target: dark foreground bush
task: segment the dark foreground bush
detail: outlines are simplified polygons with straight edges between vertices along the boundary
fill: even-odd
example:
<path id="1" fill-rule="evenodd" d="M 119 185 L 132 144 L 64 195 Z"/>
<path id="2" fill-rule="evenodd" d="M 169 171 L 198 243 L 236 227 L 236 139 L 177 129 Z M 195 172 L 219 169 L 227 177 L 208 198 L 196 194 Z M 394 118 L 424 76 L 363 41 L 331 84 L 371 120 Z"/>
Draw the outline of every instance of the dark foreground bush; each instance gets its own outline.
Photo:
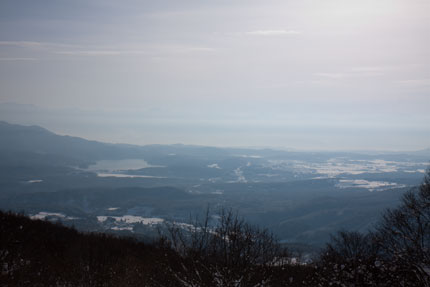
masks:
<path id="1" fill-rule="evenodd" d="M 168 233 L 153 244 L 145 244 L 130 238 L 119 238 L 103 234 L 82 234 L 71 228 L 10 213 L 0 212 L 0 286 L 192 286 L 233 286 L 237 287 L 258 286 L 415 286 L 430 287 L 430 170 L 418 188 L 405 194 L 398 208 L 386 211 L 374 232 L 367 234 L 343 231 L 334 236 L 315 262 L 307 265 L 291 264 L 291 256 L 279 244 L 269 232 L 250 225 L 231 211 L 221 213 L 217 225 L 209 226 L 208 217 L 201 223 L 195 222 L 190 225 L 172 225 L 167 228 Z"/>
<path id="2" fill-rule="evenodd" d="M 368 234 L 342 231 L 335 235 L 322 252 L 311 281 L 313 285 L 330 286 L 414 286 L 430 287 L 430 170 L 428 170 L 424 179 L 420 186 L 405 193 L 401 200 L 401 204 L 397 208 L 386 211 L 375 230 Z"/>
<path id="3" fill-rule="evenodd" d="M 117 238 L 102 234 L 82 234 L 73 229 L 43 221 L 30 219 L 16 214 L 0 212 L 0 263 L 1 270 L 0 281 L 3 286 L 159 286 L 157 281 L 163 279 L 162 286 L 175 286 L 174 280 L 154 263 L 166 256 L 176 256 L 172 253 L 168 254 L 158 248 L 137 242 L 133 239 Z"/>
<path id="4" fill-rule="evenodd" d="M 250 262 L 246 257 L 232 257 L 232 254 L 221 254 L 219 249 L 213 250 L 214 253 L 205 253 L 209 250 L 193 250 L 196 254 L 179 252 L 164 240 L 148 245 L 130 238 L 119 238 L 103 234 L 82 234 L 73 229 L 41 220 L 32 220 L 24 216 L 0 211 L 0 286 L 193 286 L 248 286 L 252 282 L 252 286 L 303 286 L 302 282 L 310 269 L 302 266 L 292 266 L 285 264 L 261 264 L 260 258 L 264 258 L 264 246 L 259 247 L 261 252 Z M 260 236 L 271 238 L 264 231 Z M 231 247 L 227 252 L 232 252 L 236 245 Z M 244 250 L 246 256 L 251 255 Z"/>
<path id="5" fill-rule="evenodd" d="M 178 253 L 185 264 L 175 264 L 178 268 L 174 269 L 169 266 L 169 270 L 186 286 L 297 286 L 301 286 L 308 275 L 309 267 L 298 265 L 290 265 L 291 257 L 288 251 L 280 245 L 273 235 L 267 230 L 249 224 L 235 212 L 223 209 L 219 212 L 217 224 L 209 226 L 209 210 L 202 221 L 195 220 L 185 228 L 180 225 L 171 224 L 168 229 L 168 235 L 165 239 L 167 247 L 171 247 Z"/>

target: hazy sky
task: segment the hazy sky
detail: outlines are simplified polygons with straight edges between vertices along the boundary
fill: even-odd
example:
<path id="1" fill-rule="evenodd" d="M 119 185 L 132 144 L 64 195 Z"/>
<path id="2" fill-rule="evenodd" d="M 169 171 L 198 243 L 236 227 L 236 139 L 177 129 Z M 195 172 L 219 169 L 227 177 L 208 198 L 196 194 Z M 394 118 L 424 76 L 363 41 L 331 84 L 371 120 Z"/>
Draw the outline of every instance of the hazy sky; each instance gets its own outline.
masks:
<path id="1" fill-rule="evenodd" d="M 114 142 L 145 143 L 180 143 L 225 146 L 270 146 L 309 149 L 420 149 L 430 147 L 430 0 L 342 0 L 188 1 L 38 0 L 0 0 L 0 103 L 36 104 L 38 112 L 33 118 L 25 111 L 7 110 L 10 105 L 3 105 L 1 119 L 24 123 L 41 124 L 57 132 Z"/>

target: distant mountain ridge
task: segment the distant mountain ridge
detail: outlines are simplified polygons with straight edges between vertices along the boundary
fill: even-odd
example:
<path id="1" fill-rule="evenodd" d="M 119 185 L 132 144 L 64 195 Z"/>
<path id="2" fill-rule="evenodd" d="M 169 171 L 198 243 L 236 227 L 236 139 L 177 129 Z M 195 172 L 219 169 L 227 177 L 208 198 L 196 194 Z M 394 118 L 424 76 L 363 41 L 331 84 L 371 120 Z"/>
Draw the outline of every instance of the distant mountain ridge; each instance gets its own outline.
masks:
<path id="1" fill-rule="evenodd" d="M 207 203 L 213 207 L 224 206 L 238 210 L 252 222 L 277 231 L 277 235 L 288 243 L 303 242 L 307 244 L 322 244 L 332 231 L 345 227 L 361 230 L 369 228 L 380 211 L 397 203 L 399 195 L 406 189 L 419 183 L 429 157 L 411 153 L 403 154 L 367 154 L 339 152 L 297 152 L 266 149 L 225 148 L 184 145 L 154 145 L 136 146 L 125 144 L 109 144 L 76 137 L 58 135 L 39 126 L 24 126 L 0 121 L 0 208 L 18 211 L 24 210 L 30 214 L 52 212 L 75 218 L 69 222 L 85 230 L 118 230 L 113 228 L 134 228 L 133 224 L 125 226 L 100 223 L 97 217 L 110 215 L 119 217 L 129 215 L 159 218 L 170 218 L 185 223 L 191 214 L 201 214 Z"/>
<path id="2" fill-rule="evenodd" d="M 430 148 L 425 149 L 421 150 L 415 152 L 415 154 L 423 156 L 427 156 L 430 157 Z"/>
<path id="3" fill-rule="evenodd" d="M 93 160 L 129 157 L 139 157 L 139 152 L 136 146 L 126 145 L 117 145 L 88 140 L 77 137 L 58 135 L 50 131 L 39 126 L 26 126 L 8 123 L 1 120 L 0 125 L 0 152 L 31 152 L 41 154 L 54 154 L 84 160 Z"/>
<path id="4" fill-rule="evenodd" d="M 154 144 L 149 145 L 119 144 L 115 144 L 96 141 L 74 136 L 64 135 L 59 135 L 43 127 L 36 125 L 28 125 L 12 124 L 6 121 L 0 120 L 0 151 L 30 152 L 47 153 L 74 157 L 72 158 L 91 160 L 109 159 L 130 158 L 141 158 L 145 152 L 150 154 L 152 150 L 162 151 L 166 153 L 173 153 L 178 150 L 185 153 L 204 154 L 209 151 L 223 154 L 228 153 L 252 152 L 263 151 L 268 154 L 281 152 L 292 154 L 312 154 L 312 151 L 286 150 L 281 150 L 269 148 L 227 148 L 195 145 L 173 144 L 174 145 Z M 422 150 L 405 152 L 380 152 L 340 151 L 336 152 L 324 151 L 314 151 L 318 153 L 359 154 L 408 154 L 420 156 L 430 156 L 430 147 Z"/>

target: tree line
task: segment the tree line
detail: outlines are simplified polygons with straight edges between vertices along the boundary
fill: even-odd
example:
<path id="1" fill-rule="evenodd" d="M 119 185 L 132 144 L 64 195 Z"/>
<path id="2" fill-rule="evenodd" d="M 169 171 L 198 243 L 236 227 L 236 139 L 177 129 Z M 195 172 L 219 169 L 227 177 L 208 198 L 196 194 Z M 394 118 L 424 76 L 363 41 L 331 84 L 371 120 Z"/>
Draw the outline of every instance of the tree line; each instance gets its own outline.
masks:
<path id="1" fill-rule="evenodd" d="M 216 225 L 210 224 L 209 211 L 201 221 L 196 219 L 190 224 L 170 224 L 157 240 L 151 243 L 144 243 L 132 238 L 121 238 L 110 235 L 94 233 L 81 233 L 72 228 L 44 221 L 30 219 L 22 215 L 0 211 L 0 286 L 7 286 L 238 286 L 430 286 L 430 170 L 428 170 L 420 186 L 405 193 L 398 207 L 385 211 L 375 229 L 365 234 L 357 232 L 341 231 L 334 235 L 314 261 L 306 264 L 294 261 L 295 255 L 281 245 L 271 232 L 248 223 L 235 212 L 221 209 Z"/>

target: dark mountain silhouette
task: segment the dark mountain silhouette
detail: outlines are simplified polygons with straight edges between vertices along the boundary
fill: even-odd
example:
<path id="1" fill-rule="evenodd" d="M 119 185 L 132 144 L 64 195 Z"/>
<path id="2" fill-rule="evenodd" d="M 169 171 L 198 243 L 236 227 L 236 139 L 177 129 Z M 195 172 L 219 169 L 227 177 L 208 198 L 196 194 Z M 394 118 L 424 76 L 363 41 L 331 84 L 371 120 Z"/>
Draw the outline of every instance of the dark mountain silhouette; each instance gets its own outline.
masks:
<path id="1" fill-rule="evenodd" d="M 66 157 L 83 160 L 114 159 L 132 157 L 137 158 L 142 156 L 139 151 L 139 147 L 130 145 L 119 145 L 87 140 L 78 137 L 66 136 L 62 136 L 58 135 L 38 126 L 26 126 L 11 124 L 4 122 L 0 122 L 0 150 L 2 153 L 15 152 L 27 152 L 45 155 L 50 154 L 59 155 Z"/>

